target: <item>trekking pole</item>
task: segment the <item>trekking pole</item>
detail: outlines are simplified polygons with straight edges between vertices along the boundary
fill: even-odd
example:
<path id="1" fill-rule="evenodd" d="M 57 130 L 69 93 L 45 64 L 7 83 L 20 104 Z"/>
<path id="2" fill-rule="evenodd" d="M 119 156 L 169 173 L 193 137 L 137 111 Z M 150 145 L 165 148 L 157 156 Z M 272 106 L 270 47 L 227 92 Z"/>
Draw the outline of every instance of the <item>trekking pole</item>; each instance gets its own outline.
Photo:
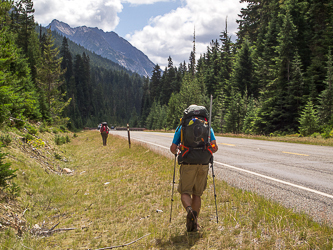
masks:
<path id="1" fill-rule="evenodd" d="M 218 224 L 218 220 L 217 205 L 216 197 L 215 180 L 214 181 L 215 176 L 213 166 L 213 161 L 214 163 L 213 156 L 212 154 L 211 161 L 212 175 L 213 179 L 214 193 L 215 202 L 216 212 L 216 216 L 217 222 Z M 211 129 L 211 125 L 212 109 L 212 101 L 213 97 L 211 94 L 210 99 L 210 105 L 209 122 L 209 126 L 208 141 L 210 145 L 211 139 L 211 135 L 210 137 Z"/>
<path id="2" fill-rule="evenodd" d="M 215 179 L 214 181 L 215 176 L 213 166 L 213 155 L 212 158 L 211 164 L 212 172 L 213 181 L 214 191 L 215 204 L 216 210 L 216 219 L 218 224 L 218 219 L 217 204 L 216 197 L 217 197 L 216 193 L 215 184 Z"/>
<path id="3" fill-rule="evenodd" d="M 170 218 L 170 222 L 171 224 L 172 209 L 172 205 L 174 200 L 173 199 L 174 188 L 175 180 L 175 174 L 176 164 L 177 154 L 175 154 L 174 168 L 173 177 L 173 183 L 172 190 L 171 203 Z"/>

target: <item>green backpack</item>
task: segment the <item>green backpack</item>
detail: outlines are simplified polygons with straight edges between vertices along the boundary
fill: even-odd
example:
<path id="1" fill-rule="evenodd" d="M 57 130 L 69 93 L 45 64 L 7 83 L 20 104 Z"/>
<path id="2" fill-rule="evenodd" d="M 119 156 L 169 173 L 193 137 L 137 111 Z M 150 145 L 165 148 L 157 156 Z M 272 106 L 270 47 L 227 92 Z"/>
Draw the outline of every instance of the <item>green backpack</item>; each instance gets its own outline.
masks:
<path id="1" fill-rule="evenodd" d="M 180 164 L 184 163 L 189 164 L 208 164 L 211 160 L 212 152 L 207 148 L 208 142 L 209 129 L 208 118 L 208 112 L 206 108 L 202 106 L 192 105 L 185 109 L 183 116 L 181 120 L 181 144 L 180 146 L 181 152 L 178 157 L 178 163 Z"/>

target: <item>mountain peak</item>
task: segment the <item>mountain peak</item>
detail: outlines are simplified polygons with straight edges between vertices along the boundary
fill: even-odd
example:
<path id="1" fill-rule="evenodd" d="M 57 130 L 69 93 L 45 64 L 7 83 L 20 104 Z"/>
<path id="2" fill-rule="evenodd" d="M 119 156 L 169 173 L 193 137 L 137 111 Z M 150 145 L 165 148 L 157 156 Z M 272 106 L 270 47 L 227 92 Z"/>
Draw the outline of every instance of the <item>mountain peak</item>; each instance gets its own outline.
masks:
<path id="1" fill-rule="evenodd" d="M 141 75 L 147 76 L 151 76 L 151 74 L 155 65 L 149 59 L 145 54 L 133 46 L 126 40 L 114 32 L 105 32 L 97 27 L 93 28 L 83 26 L 72 28 L 67 24 L 58 20 L 54 19 L 47 27 L 55 31 L 87 49 L 112 61 L 113 61 L 126 68 Z"/>
<path id="2" fill-rule="evenodd" d="M 76 31 L 67 24 L 56 19 L 54 19 L 47 27 L 47 28 L 51 28 L 51 30 L 55 30 L 67 37 L 70 37 L 74 35 Z"/>

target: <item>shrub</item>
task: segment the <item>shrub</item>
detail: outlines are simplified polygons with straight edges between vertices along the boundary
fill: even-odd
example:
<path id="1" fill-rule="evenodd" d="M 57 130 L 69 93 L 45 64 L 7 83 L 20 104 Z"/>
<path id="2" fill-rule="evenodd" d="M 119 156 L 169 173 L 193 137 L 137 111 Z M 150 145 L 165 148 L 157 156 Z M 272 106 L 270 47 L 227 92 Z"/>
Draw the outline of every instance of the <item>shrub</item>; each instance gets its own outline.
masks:
<path id="1" fill-rule="evenodd" d="M 66 143 L 70 142 L 70 139 L 68 135 L 65 137 L 66 136 L 62 136 L 56 135 L 55 137 L 55 141 L 56 145 L 62 145 Z"/>
<path id="2" fill-rule="evenodd" d="M 11 142 L 11 139 L 9 135 L 7 133 L 6 135 L 2 135 L 0 136 L 0 140 L 4 146 L 8 146 Z"/>
<path id="3" fill-rule="evenodd" d="M 322 134 L 315 132 L 317 133 L 313 133 L 311 136 L 311 137 L 316 138 L 320 138 L 318 137 Z"/>
<path id="4" fill-rule="evenodd" d="M 27 128 L 28 133 L 32 135 L 36 135 L 38 131 L 37 128 L 36 128 L 32 126 L 28 125 Z"/>
<path id="5" fill-rule="evenodd" d="M 49 132 L 51 131 L 44 125 L 41 125 L 39 128 L 40 133 Z"/>
<path id="6" fill-rule="evenodd" d="M 32 140 L 28 140 L 27 143 L 31 145 L 35 148 L 41 148 L 45 146 L 45 143 L 41 140 L 43 139 L 36 139 Z"/>
<path id="7" fill-rule="evenodd" d="M 16 174 L 13 174 L 18 170 L 14 170 L 10 169 L 11 164 L 9 163 L 3 163 L 3 161 L 4 157 L 8 154 L 3 153 L 0 151 L 0 187 L 5 188 L 9 185 L 8 184 L 7 181 L 16 177 Z M 0 149 L 3 147 L 2 143 L 0 143 Z"/>
<path id="8" fill-rule="evenodd" d="M 323 129 L 323 133 L 321 133 L 322 138 L 327 139 L 331 137 L 332 128 L 329 126 L 325 126 Z"/>
<path id="9" fill-rule="evenodd" d="M 19 196 L 21 188 L 20 190 L 20 188 L 16 183 L 12 183 L 12 185 L 6 188 L 9 190 L 9 194 L 10 198 L 14 199 L 15 198 Z"/>
<path id="10" fill-rule="evenodd" d="M 55 158 L 59 160 L 61 159 L 61 155 L 57 154 L 59 153 L 54 153 Z"/>
<path id="11" fill-rule="evenodd" d="M 27 141 L 32 140 L 35 138 L 30 134 L 29 133 L 24 136 L 25 140 L 25 142 L 29 142 Z"/>
<path id="12" fill-rule="evenodd" d="M 59 128 L 61 132 L 65 133 L 67 131 L 65 126 L 63 125 L 61 125 L 60 128 Z"/>
<path id="13" fill-rule="evenodd" d="M 68 135 L 66 135 L 66 140 L 65 138 L 66 143 L 69 143 L 71 141 Z"/>

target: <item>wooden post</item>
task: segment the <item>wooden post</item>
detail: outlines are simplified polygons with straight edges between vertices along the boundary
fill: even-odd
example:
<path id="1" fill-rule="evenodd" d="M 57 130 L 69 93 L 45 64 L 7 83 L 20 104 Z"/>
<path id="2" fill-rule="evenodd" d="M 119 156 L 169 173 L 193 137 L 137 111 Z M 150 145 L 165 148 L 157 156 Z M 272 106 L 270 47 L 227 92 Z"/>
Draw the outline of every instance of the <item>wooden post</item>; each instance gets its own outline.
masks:
<path id="1" fill-rule="evenodd" d="M 130 134 L 129 124 L 127 124 L 128 140 L 129 144 L 129 148 L 131 148 Z"/>

